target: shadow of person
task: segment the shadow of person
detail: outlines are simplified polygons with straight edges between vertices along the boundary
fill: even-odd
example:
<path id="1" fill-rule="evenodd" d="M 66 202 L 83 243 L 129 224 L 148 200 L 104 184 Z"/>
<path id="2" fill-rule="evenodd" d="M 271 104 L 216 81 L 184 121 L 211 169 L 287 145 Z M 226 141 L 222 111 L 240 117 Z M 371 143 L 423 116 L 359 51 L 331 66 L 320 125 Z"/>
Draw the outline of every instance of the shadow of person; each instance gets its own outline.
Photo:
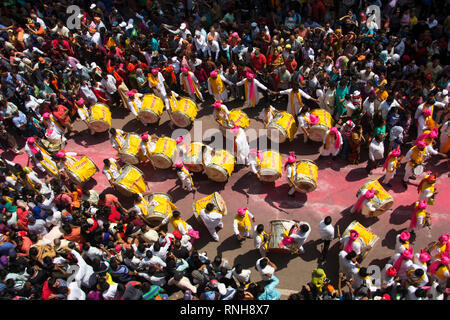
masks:
<path id="1" fill-rule="evenodd" d="M 108 131 L 102 132 L 97 132 L 93 135 L 90 134 L 90 130 L 89 129 L 85 129 L 85 130 L 80 131 L 73 135 L 72 137 L 73 139 L 77 144 L 85 147 L 94 146 L 109 140 L 109 133 Z"/>
<path id="2" fill-rule="evenodd" d="M 241 248 L 242 247 L 242 243 L 240 242 L 239 241 L 235 235 L 234 234 L 232 235 L 220 242 L 219 246 L 217 248 L 217 253 L 218 255 L 221 254 L 226 251 L 230 251 Z M 258 253 L 259 255 L 259 250 Z M 254 259 L 253 262 L 254 264 Z"/>
<path id="3" fill-rule="evenodd" d="M 303 244 L 304 252 L 304 253 L 299 255 L 300 258 L 307 262 L 315 260 L 319 257 L 321 256 L 321 252 L 317 249 L 317 245 L 316 242 L 317 241 L 311 240 Z"/>
<path id="4" fill-rule="evenodd" d="M 129 109 L 125 108 L 113 108 L 115 109 L 111 110 L 111 118 L 114 119 L 123 119 L 127 117 L 131 112 Z"/>
<path id="5" fill-rule="evenodd" d="M 188 219 L 185 221 L 192 226 L 194 230 L 195 230 L 199 232 L 199 239 L 195 239 L 194 245 L 195 249 L 199 251 L 200 250 L 208 244 L 209 242 L 214 241 L 209 232 L 204 224 L 201 220 L 201 218 L 196 218 L 194 214 Z"/>
<path id="6" fill-rule="evenodd" d="M 274 263 L 277 267 L 277 271 L 286 268 L 291 260 L 295 259 L 304 255 L 305 254 L 301 255 L 295 253 L 281 252 L 277 252 L 269 251 L 267 254 L 270 260 L 274 262 Z M 259 259 L 258 257 L 255 261 Z"/>
<path id="7" fill-rule="evenodd" d="M 402 232 L 402 230 L 400 230 L 390 229 L 386 234 L 384 239 L 382 240 L 381 245 L 384 247 L 386 247 L 393 250 L 395 249 L 396 240 L 396 236 Z"/>
<path id="8" fill-rule="evenodd" d="M 349 171 L 347 175 L 345 176 L 345 180 L 351 182 L 362 180 L 368 177 L 367 171 L 364 169 L 366 168 L 358 167 Z"/>
<path id="9" fill-rule="evenodd" d="M 139 134 L 144 132 L 149 131 L 149 129 L 150 127 L 145 125 L 140 121 L 135 118 L 127 122 L 122 128 L 125 132 L 134 132 Z"/>
<path id="10" fill-rule="evenodd" d="M 83 189 L 88 190 L 93 190 L 96 185 L 97 185 L 97 181 L 94 179 L 92 178 L 90 179 L 86 182 L 83 184 Z"/>
<path id="11" fill-rule="evenodd" d="M 406 206 L 403 205 L 398 207 L 392 211 L 389 222 L 390 224 L 399 225 L 400 225 L 411 219 L 412 215 L 414 211 L 414 202 L 413 204 Z"/>

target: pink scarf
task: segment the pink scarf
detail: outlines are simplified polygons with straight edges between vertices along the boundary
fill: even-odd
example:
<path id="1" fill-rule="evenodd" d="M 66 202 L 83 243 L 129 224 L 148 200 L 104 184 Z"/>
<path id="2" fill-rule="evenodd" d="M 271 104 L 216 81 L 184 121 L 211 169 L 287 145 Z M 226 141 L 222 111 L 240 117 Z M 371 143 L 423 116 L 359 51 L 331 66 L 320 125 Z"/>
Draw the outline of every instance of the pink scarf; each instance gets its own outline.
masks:
<path id="1" fill-rule="evenodd" d="M 340 136 L 338 131 L 337 128 L 333 127 L 330 129 L 330 133 L 332 133 L 336 136 L 335 141 L 335 149 L 339 149 L 340 143 Z"/>
<path id="2" fill-rule="evenodd" d="M 254 99 L 255 95 L 255 88 L 253 78 L 254 80 L 254 74 L 248 73 L 247 72 L 247 77 L 249 81 L 250 86 L 249 91 L 249 97 L 252 101 Z"/>
<path id="3" fill-rule="evenodd" d="M 417 213 L 419 209 L 425 209 L 427 206 L 427 204 L 425 200 L 422 200 L 416 205 L 414 211 L 410 224 L 409 228 L 412 229 L 416 228 L 417 226 Z"/>
<path id="4" fill-rule="evenodd" d="M 362 205 L 365 199 L 369 199 L 373 198 L 375 193 L 373 188 L 371 189 L 366 191 L 365 194 L 361 195 L 358 199 L 354 207 L 354 211 L 357 212 L 361 211 Z"/>
<path id="5" fill-rule="evenodd" d="M 383 167 L 382 171 L 385 171 L 391 158 L 394 157 L 399 157 L 401 153 L 399 145 L 398 147 L 390 152 L 383 166 Z"/>
<path id="6" fill-rule="evenodd" d="M 39 149 L 34 145 L 36 144 L 29 144 L 29 146 L 30 150 L 34 153 L 32 154 L 36 154 L 39 153 Z"/>
<path id="7" fill-rule="evenodd" d="M 396 261 L 393 266 L 393 268 L 397 270 L 397 272 L 399 271 L 402 264 L 405 259 L 411 259 L 413 256 L 413 251 L 411 246 L 409 250 L 404 250 L 400 256 Z"/>
<path id="8" fill-rule="evenodd" d="M 353 242 L 359 237 L 359 233 L 355 230 L 351 230 L 350 233 L 349 240 L 346 245 L 344 249 L 345 252 L 348 253 L 353 250 Z"/>
<path id="9" fill-rule="evenodd" d="M 427 272 L 433 275 L 441 264 L 446 265 L 450 264 L 450 254 L 449 254 L 446 252 L 444 252 L 441 257 L 442 258 L 438 260 L 433 263 L 428 267 Z"/>
<path id="10" fill-rule="evenodd" d="M 195 93 L 195 91 L 193 81 L 190 73 L 189 72 L 188 70 L 187 75 L 188 81 L 190 88 L 193 93 Z"/>

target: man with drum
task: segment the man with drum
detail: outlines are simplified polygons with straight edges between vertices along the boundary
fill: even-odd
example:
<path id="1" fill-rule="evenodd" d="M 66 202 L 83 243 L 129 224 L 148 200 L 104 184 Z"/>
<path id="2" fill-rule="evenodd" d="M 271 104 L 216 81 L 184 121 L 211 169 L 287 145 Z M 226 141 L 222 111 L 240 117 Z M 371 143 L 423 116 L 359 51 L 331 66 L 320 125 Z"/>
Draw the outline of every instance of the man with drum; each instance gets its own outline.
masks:
<path id="1" fill-rule="evenodd" d="M 164 100 L 167 96 L 166 89 L 167 84 L 166 86 L 165 80 L 159 69 L 160 68 L 152 68 L 150 73 L 148 75 L 148 79 L 149 87 L 153 90 L 154 94 Z"/>
<path id="2" fill-rule="evenodd" d="M 288 103 L 287 105 L 286 112 L 290 113 L 292 116 L 296 117 L 300 114 L 302 110 L 304 105 L 303 104 L 302 97 L 308 100 L 315 101 L 313 102 L 320 103 L 319 99 L 316 99 L 312 97 L 302 90 L 300 89 L 298 83 L 294 83 L 292 88 L 290 89 L 285 90 L 277 92 L 275 93 L 283 95 L 288 95 Z"/>
<path id="3" fill-rule="evenodd" d="M 127 101 L 127 105 L 132 114 L 139 120 L 139 112 L 142 106 L 142 102 L 141 98 L 144 94 L 139 93 L 134 89 L 127 92 L 127 97 L 128 97 Z"/>
<path id="4" fill-rule="evenodd" d="M 350 213 L 357 213 L 361 211 L 361 212 L 364 216 L 371 217 L 376 210 L 376 207 L 373 205 L 372 200 L 374 197 L 376 193 L 376 192 L 373 187 L 372 189 L 368 190 L 367 189 L 363 189 L 360 196 L 350 210 Z"/>
<path id="5" fill-rule="evenodd" d="M 223 227 L 222 217 L 223 217 L 216 209 L 215 211 L 215 207 L 213 203 L 208 203 L 204 209 L 200 210 L 199 215 L 204 223 L 209 232 L 215 241 L 219 241 L 219 237 L 217 233 L 216 228 L 218 228 L 222 229 Z"/>
<path id="6" fill-rule="evenodd" d="M 191 173 L 189 171 L 184 165 L 181 160 L 178 160 L 175 164 L 176 172 L 177 170 L 177 175 L 181 181 L 182 189 L 186 190 L 190 192 L 193 190 L 193 186 L 194 184 L 193 182 Z"/>
<path id="7" fill-rule="evenodd" d="M 141 135 L 141 144 L 140 148 L 144 156 L 148 159 L 149 159 L 150 155 L 154 152 L 158 138 L 155 134 L 153 134 L 149 137 L 148 133 L 145 133 Z"/>
<path id="8" fill-rule="evenodd" d="M 343 143 L 342 135 L 336 127 L 332 127 L 327 132 L 324 137 L 323 144 L 323 146 L 319 159 L 325 157 L 323 156 L 327 156 L 332 155 L 332 159 L 335 160 L 342 147 Z"/>
<path id="9" fill-rule="evenodd" d="M 311 231 L 310 225 L 306 222 L 303 221 L 299 223 L 299 227 L 294 230 L 291 229 L 292 233 L 290 232 L 289 231 L 290 235 L 289 235 L 293 240 L 295 245 L 298 249 L 298 253 L 303 254 L 304 252 L 303 244 L 305 243 Z M 292 227 L 295 228 L 295 226 Z"/>
<path id="10" fill-rule="evenodd" d="M 102 171 L 102 172 L 107 178 L 110 184 L 112 185 L 115 180 L 119 177 L 121 173 L 121 169 L 117 162 L 117 160 L 113 158 L 108 158 L 110 159 L 103 159 L 104 167 Z"/>
<path id="11" fill-rule="evenodd" d="M 191 99 L 195 101 L 196 98 L 203 102 L 204 100 L 199 88 L 200 85 L 198 80 L 194 73 L 190 71 L 189 67 L 184 67 L 179 70 L 181 70 L 180 77 L 180 84 L 186 93 L 188 93 Z"/>
<path id="12" fill-rule="evenodd" d="M 214 109 L 214 116 L 215 120 L 222 124 L 223 126 L 227 126 L 230 127 L 233 125 L 232 121 L 230 117 L 230 113 L 227 107 L 223 104 L 221 100 L 217 100 L 213 105 Z"/>
<path id="13" fill-rule="evenodd" d="M 435 188 L 435 184 L 437 179 L 437 175 L 436 173 L 432 173 L 425 176 L 418 185 L 419 201 L 425 200 L 429 206 L 434 204 L 434 198 L 437 193 Z"/>
<path id="14" fill-rule="evenodd" d="M 228 95 L 227 90 L 224 84 L 225 83 L 231 86 L 233 83 L 227 79 L 227 78 L 222 75 L 221 76 L 217 70 L 214 70 L 210 72 L 210 76 L 207 81 L 209 94 L 214 97 L 215 100 L 228 101 Z"/>
<path id="15" fill-rule="evenodd" d="M 398 167 L 399 163 L 402 160 L 398 158 L 402 155 L 401 154 L 400 146 L 398 146 L 398 147 L 390 152 L 385 162 L 383 167 L 383 171 L 387 170 L 386 171 L 386 173 L 382 183 L 387 185 L 387 186 L 392 188 L 392 186 L 390 182 L 395 175 L 397 167 Z"/>
<path id="16" fill-rule="evenodd" d="M 251 238 L 251 233 L 250 235 L 251 227 L 251 221 L 255 222 L 256 221 L 253 214 L 246 208 L 239 208 L 233 222 L 233 227 L 234 233 L 239 241 L 241 242 L 245 240 L 247 238 Z"/>
<path id="17" fill-rule="evenodd" d="M 233 137 L 234 146 L 234 150 L 238 164 L 240 164 L 247 165 L 248 161 L 249 150 L 249 146 L 246 135 L 244 129 L 236 125 L 229 129 Z"/>
<path id="18" fill-rule="evenodd" d="M 288 194 L 291 198 L 295 196 L 295 187 L 292 181 L 294 180 L 296 173 L 295 167 L 295 163 L 296 161 L 294 152 L 290 152 L 288 159 L 285 165 L 286 177 L 288 182 L 289 188 Z"/>
<path id="19" fill-rule="evenodd" d="M 271 234 L 264 231 L 264 225 L 262 224 L 258 224 L 254 229 L 254 244 L 256 249 L 258 249 L 262 257 L 266 257 L 266 254 L 268 250 L 268 245 Z"/>
<path id="20" fill-rule="evenodd" d="M 415 202 L 413 215 L 412 216 L 409 227 L 410 232 L 413 233 L 415 229 L 419 230 L 427 226 L 430 227 L 431 225 L 431 217 L 427 211 L 427 202 L 424 200 L 419 201 Z"/>
<path id="21" fill-rule="evenodd" d="M 122 148 L 126 141 L 127 133 L 124 131 L 120 129 L 111 128 L 109 131 L 111 135 L 110 140 L 111 143 L 114 149 L 116 149 L 118 152 Z"/>
<path id="22" fill-rule="evenodd" d="M 66 152 L 65 150 L 61 150 L 56 154 L 56 158 L 59 159 L 60 163 L 59 161 L 58 165 L 61 171 L 64 171 L 64 167 L 69 167 L 73 165 L 76 161 L 75 156 L 81 156 L 81 155 L 75 152 Z"/>

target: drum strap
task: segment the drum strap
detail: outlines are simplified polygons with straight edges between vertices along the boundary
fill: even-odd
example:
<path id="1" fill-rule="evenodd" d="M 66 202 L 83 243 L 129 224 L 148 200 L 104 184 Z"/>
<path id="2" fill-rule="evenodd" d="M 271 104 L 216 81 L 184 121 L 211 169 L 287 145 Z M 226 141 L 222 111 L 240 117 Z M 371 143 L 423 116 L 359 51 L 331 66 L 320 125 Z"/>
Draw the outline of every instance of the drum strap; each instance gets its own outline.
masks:
<path id="1" fill-rule="evenodd" d="M 116 136 L 115 134 L 114 138 L 117 144 L 119 149 L 121 149 L 123 145 L 121 142 L 120 143 L 118 137 L 120 136 L 124 141 L 125 139 L 124 134 L 123 136 L 120 132 L 116 131 Z"/>
<path id="2" fill-rule="evenodd" d="M 183 166 L 181 169 L 182 172 L 186 174 L 189 178 L 192 186 L 193 184 L 194 186 L 193 180 L 191 175 L 184 165 Z"/>
<path id="3" fill-rule="evenodd" d="M 39 194 L 40 194 L 40 192 L 36 187 L 33 181 L 32 182 L 32 178 L 31 180 L 28 175 L 26 175 L 26 179 L 27 181 L 33 189 L 34 190 Z"/>
<path id="4" fill-rule="evenodd" d="M 134 109 L 136 113 L 139 113 L 140 109 L 139 111 L 140 108 L 136 105 L 135 99 L 136 100 L 137 95 L 134 95 L 132 100 L 131 101 Z"/>
<path id="5" fill-rule="evenodd" d="M 149 202 L 143 197 L 140 197 L 140 201 L 137 203 L 136 204 L 141 210 L 144 216 L 146 216 L 148 213 Z"/>
<path id="6" fill-rule="evenodd" d="M 175 96 L 172 91 L 170 98 L 169 96 L 169 104 L 172 111 L 175 111 L 176 109 L 177 104 L 177 100 Z"/>
<path id="7" fill-rule="evenodd" d="M 112 181 L 114 178 L 114 176 L 109 166 L 106 170 L 110 175 Z M 115 167 L 118 172 L 120 173 L 120 171 L 116 163 L 111 161 L 110 160 L 110 164 Z"/>
<path id="8" fill-rule="evenodd" d="M 269 238 L 268 234 L 264 231 L 262 233 L 258 235 L 261 239 L 262 240 L 262 244 L 265 250 L 267 251 L 268 249 L 268 241 L 265 241 L 266 237 L 267 239 Z"/>
<path id="9" fill-rule="evenodd" d="M 66 166 L 68 168 L 74 164 L 77 160 L 73 156 L 69 155 L 66 154 L 65 157 L 66 158 L 64 162 L 64 166 Z"/>
<path id="10" fill-rule="evenodd" d="M 79 106 L 76 102 L 75 105 L 77 108 L 79 110 L 84 114 L 87 119 L 89 119 L 89 113 L 87 109 L 84 105 Z"/>
<path id="11" fill-rule="evenodd" d="M 294 98 L 298 99 L 300 110 L 303 108 L 303 104 L 301 96 L 299 91 L 296 93 L 292 90 L 290 94 L 291 108 L 291 113 L 295 118 L 296 114 L 295 107 L 295 103 Z"/>
<path id="12" fill-rule="evenodd" d="M 59 171 L 57 166 L 52 160 L 48 159 L 46 159 L 43 155 L 43 161 L 40 161 L 41 164 L 48 170 L 56 176 L 59 176 L 58 171 Z"/>

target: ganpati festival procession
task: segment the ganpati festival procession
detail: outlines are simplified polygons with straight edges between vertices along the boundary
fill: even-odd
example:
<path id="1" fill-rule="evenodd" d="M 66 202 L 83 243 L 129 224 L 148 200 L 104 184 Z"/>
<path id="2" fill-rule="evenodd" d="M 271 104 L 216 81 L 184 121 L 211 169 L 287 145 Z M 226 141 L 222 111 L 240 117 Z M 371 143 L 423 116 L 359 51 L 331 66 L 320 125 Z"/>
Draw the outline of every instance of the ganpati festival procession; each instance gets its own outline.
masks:
<path id="1" fill-rule="evenodd" d="M 77 0 L 3 0 L 0 5 L 0 196 L 0 300 L 447 300 L 450 292 L 450 161 L 449 64 L 450 0 Z"/>

